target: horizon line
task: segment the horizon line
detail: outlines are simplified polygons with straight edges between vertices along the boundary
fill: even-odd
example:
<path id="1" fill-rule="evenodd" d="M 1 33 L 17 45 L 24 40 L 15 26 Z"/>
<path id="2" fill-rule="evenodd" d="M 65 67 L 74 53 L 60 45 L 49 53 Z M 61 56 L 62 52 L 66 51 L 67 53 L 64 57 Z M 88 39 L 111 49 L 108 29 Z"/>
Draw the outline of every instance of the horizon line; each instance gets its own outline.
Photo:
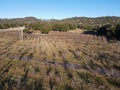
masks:
<path id="1" fill-rule="evenodd" d="M 27 18 L 32 17 L 37 19 L 46 20 L 53 20 L 51 19 L 60 20 L 72 18 L 78 18 L 82 17 L 89 18 L 94 18 L 107 17 L 120 17 L 120 16 L 115 15 L 117 16 L 113 15 L 115 16 L 110 15 L 106 15 L 104 16 L 74 16 L 70 17 L 58 18 L 42 18 L 34 16 L 29 16 L 15 17 L 9 17 L 11 18 L 7 17 L 0 17 L 0 19 L 14 19 Z"/>

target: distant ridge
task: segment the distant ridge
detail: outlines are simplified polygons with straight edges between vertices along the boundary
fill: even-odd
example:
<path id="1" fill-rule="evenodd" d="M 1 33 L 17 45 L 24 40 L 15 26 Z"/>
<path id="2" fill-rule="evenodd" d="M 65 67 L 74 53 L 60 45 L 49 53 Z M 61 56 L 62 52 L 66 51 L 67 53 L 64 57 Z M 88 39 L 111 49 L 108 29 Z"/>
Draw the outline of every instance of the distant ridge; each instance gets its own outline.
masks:
<path id="1" fill-rule="evenodd" d="M 48 22 L 53 21 L 68 21 L 77 22 L 81 22 L 81 23 L 93 21 L 94 22 L 104 22 L 102 21 L 110 22 L 114 20 L 115 21 L 120 21 L 120 17 L 116 16 L 104 16 L 100 17 L 78 17 L 66 18 L 61 20 L 55 19 L 39 19 L 35 17 L 31 17 L 17 18 L 8 19 L 4 18 L 6 19 L 2 18 L 4 19 L 0 18 L 0 24 L 3 23 L 17 23 L 15 22 L 20 23 L 33 23 L 43 21 L 50 21 Z"/>

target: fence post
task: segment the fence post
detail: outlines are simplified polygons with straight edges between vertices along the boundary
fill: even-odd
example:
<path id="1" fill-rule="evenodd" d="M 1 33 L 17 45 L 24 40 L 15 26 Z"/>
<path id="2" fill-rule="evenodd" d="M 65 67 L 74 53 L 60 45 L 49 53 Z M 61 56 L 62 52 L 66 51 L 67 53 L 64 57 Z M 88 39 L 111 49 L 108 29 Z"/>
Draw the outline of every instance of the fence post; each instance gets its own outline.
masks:
<path id="1" fill-rule="evenodd" d="M 21 40 L 23 40 L 23 30 L 21 28 Z"/>

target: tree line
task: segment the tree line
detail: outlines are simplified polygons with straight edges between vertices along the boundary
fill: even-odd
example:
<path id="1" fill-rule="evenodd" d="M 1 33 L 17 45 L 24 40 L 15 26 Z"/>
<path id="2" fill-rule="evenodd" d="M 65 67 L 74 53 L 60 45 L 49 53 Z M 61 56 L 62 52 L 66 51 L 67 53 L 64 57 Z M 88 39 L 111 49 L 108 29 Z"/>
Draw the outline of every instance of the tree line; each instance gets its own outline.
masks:
<path id="1" fill-rule="evenodd" d="M 47 33 L 52 30 L 55 31 L 65 32 L 71 30 L 75 30 L 77 28 L 82 29 L 91 30 L 97 33 L 97 35 L 103 35 L 111 39 L 120 39 L 120 17 L 116 17 L 114 16 L 112 17 L 109 16 L 105 17 L 90 18 L 86 17 L 77 17 L 69 18 L 61 20 L 54 20 L 56 19 L 46 20 L 38 19 L 34 17 L 19 18 L 13 19 L 0 19 L 0 29 L 4 29 L 12 27 L 22 26 L 25 25 L 26 29 L 24 31 L 27 33 L 32 33 L 33 30 L 39 30 L 43 33 L 44 33 L 48 34 Z"/>

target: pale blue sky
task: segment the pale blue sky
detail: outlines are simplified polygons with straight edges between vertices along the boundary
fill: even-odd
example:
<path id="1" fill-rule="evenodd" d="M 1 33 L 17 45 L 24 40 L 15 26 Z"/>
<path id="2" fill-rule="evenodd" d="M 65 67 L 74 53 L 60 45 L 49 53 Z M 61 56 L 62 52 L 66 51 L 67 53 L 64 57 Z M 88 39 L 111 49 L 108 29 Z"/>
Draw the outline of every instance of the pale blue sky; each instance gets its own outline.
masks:
<path id="1" fill-rule="evenodd" d="M 17 18 L 22 17 L 33 16 L 38 18 L 47 19 L 53 19 L 51 18 L 60 19 L 72 17 L 79 16 L 93 17 L 106 16 L 120 16 L 120 0 L 0 0 L 0 18 Z"/>

